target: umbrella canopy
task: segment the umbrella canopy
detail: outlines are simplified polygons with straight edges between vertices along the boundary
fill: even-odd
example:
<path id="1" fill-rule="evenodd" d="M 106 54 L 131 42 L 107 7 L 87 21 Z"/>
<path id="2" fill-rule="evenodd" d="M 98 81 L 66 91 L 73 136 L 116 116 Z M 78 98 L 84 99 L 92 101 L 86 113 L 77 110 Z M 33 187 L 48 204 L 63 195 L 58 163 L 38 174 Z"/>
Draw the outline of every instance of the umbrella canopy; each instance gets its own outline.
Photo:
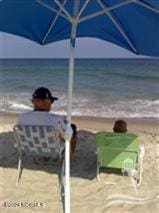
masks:
<path id="1" fill-rule="evenodd" d="M 0 0 L 0 31 L 13 34 L 24 37 L 43 45 L 53 42 L 70 38 L 70 50 L 68 96 L 68 119 L 70 124 L 71 119 L 72 99 L 73 78 L 75 47 L 75 41 L 76 37 L 94 37 L 108 41 L 120 46 L 137 54 L 152 56 L 159 56 L 159 0 Z M 65 208 L 66 213 L 70 213 L 70 183 L 69 176 L 70 172 L 69 145 L 69 134 L 66 138 L 66 151 L 65 155 L 66 163 L 66 185 Z M 69 132 L 69 124 L 67 130 L 68 134 Z"/>
<path id="2" fill-rule="evenodd" d="M 71 26 L 74 21 L 78 25 L 77 30 L 76 37 L 94 37 L 109 41 L 133 52 L 137 54 L 152 56 L 159 56 L 159 1 L 155 0 L 79 0 L 5 0 L 0 0 L 0 11 L 1 17 L 0 30 L 9 33 L 22 36 L 43 45 L 53 42 L 65 39 L 70 38 L 71 34 Z"/>

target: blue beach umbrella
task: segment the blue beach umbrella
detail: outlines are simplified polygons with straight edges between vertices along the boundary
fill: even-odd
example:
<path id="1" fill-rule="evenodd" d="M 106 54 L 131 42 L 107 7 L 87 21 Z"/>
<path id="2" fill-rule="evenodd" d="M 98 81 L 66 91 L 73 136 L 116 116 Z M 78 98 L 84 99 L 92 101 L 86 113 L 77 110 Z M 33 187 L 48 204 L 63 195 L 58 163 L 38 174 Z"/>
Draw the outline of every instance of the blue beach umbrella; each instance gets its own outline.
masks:
<path id="1" fill-rule="evenodd" d="M 67 112 L 69 123 L 71 122 L 72 97 L 75 48 L 75 41 L 77 37 L 94 37 L 108 41 L 120 46 L 136 54 L 151 56 L 159 56 L 159 0 L 0 0 L 0 30 L 4 32 L 14 34 L 31 40 L 42 45 L 45 45 L 54 42 L 70 38 L 69 76 L 68 91 L 68 107 Z M 66 155 L 65 153 L 66 181 L 65 212 L 70 213 L 70 161 L 69 152 L 70 154 L 69 140 L 66 140 Z"/>

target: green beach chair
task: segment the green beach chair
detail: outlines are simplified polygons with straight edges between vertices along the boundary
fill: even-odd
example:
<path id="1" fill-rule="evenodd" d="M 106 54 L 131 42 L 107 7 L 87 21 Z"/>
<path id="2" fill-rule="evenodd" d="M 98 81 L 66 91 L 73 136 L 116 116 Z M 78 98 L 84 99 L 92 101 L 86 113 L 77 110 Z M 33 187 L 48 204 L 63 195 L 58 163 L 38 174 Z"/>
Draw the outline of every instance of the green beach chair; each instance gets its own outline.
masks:
<path id="1" fill-rule="evenodd" d="M 126 174 L 129 176 L 133 177 L 137 182 L 139 185 L 141 182 L 142 168 L 141 168 L 143 160 L 144 150 L 140 145 L 139 139 L 137 135 L 128 133 L 127 134 L 123 133 L 104 132 L 100 132 L 96 134 L 97 154 L 97 178 L 99 181 L 100 168 L 103 167 L 110 168 L 119 169 L 122 171 L 123 175 Z"/>
<path id="2" fill-rule="evenodd" d="M 24 125 L 15 125 L 13 129 L 14 131 L 15 138 L 17 143 L 16 144 L 18 149 L 19 155 L 18 167 L 18 171 L 16 183 L 16 187 L 18 185 L 19 181 L 22 171 L 22 163 L 23 157 L 27 155 L 28 156 L 35 158 L 40 158 L 49 157 L 55 160 L 58 160 L 60 168 L 60 172 L 59 176 L 61 197 L 63 200 L 64 196 L 64 190 L 65 192 L 64 183 L 64 156 L 65 143 L 62 142 L 57 132 L 52 126 Z"/>

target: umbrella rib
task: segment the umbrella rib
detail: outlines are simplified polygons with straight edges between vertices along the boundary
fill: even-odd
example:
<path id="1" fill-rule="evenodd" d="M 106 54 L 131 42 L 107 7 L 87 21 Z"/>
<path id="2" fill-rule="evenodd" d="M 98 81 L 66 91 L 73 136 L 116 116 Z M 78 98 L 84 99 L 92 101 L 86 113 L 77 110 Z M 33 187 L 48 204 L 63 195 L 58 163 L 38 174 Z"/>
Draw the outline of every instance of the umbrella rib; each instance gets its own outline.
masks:
<path id="1" fill-rule="evenodd" d="M 78 23 L 85 21 L 86 21 L 93 18 L 104 14 L 110 11 L 124 6 L 133 2 L 133 0 L 127 0 L 127 1 L 120 3 L 117 4 L 109 7 L 109 8 L 101 10 L 102 11 L 98 11 L 89 15 L 87 15 L 83 17 L 78 20 Z"/>
<path id="2" fill-rule="evenodd" d="M 47 4 L 41 0 L 34 0 L 42 6 L 50 10 L 51 11 L 56 13 L 57 15 L 58 13 L 58 11 L 50 6 L 50 5 Z M 62 13 L 59 15 L 68 20 L 69 20 L 67 16 L 64 14 Z"/>
<path id="3" fill-rule="evenodd" d="M 60 9 L 62 8 L 60 8 L 56 16 L 50 26 L 42 41 L 42 44 L 44 44 L 51 31 L 54 26 L 60 15 L 62 10 Z M 63 7 L 67 1 L 68 0 L 65 0 L 63 4 Z"/>
<path id="4" fill-rule="evenodd" d="M 120 26 L 119 25 L 117 22 L 110 13 L 111 12 L 105 12 L 105 16 L 106 14 L 111 20 L 115 26 L 122 35 L 126 41 L 133 51 L 134 52 L 137 54 L 138 53 L 136 49 L 132 43 L 129 37 L 124 31 L 124 29 Z M 103 9 L 107 9 L 107 7 L 100 1 L 102 0 L 97 0 L 99 4 Z"/>
<path id="5" fill-rule="evenodd" d="M 77 18 L 78 20 L 80 16 L 83 12 L 87 6 L 90 0 L 86 0 L 81 9 L 77 15 L 76 19 Z"/>
<path id="6" fill-rule="evenodd" d="M 72 22 L 72 18 L 68 12 L 58 0 L 54 0 L 55 2 L 65 14 L 69 20 L 71 22 Z"/>
<path id="7" fill-rule="evenodd" d="M 132 0 L 133 2 L 139 5 L 152 11 L 159 14 L 159 10 L 155 8 L 154 8 L 151 6 L 145 3 L 138 0 Z"/>

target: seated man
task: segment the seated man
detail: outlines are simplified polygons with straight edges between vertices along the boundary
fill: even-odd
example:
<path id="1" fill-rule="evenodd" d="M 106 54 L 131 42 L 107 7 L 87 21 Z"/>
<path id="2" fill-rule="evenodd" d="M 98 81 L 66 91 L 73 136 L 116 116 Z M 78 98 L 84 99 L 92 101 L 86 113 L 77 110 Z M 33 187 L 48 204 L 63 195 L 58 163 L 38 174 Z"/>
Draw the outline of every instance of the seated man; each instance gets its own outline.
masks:
<path id="1" fill-rule="evenodd" d="M 57 97 L 53 97 L 51 93 L 47 88 L 43 87 L 40 87 L 36 89 L 32 96 L 32 102 L 35 110 L 21 114 L 18 119 L 17 124 L 22 125 L 49 125 L 54 127 L 59 133 L 62 138 L 63 138 L 66 127 L 67 119 L 66 121 L 66 116 L 62 116 L 51 113 L 50 114 L 51 106 L 55 100 L 59 100 L 58 99 Z M 72 124 L 71 125 L 73 132 L 73 134 L 71 140 L 71 153 L 73 154 L 75 150 L 77 139 L 77 134 L 76 125 Z"/>

